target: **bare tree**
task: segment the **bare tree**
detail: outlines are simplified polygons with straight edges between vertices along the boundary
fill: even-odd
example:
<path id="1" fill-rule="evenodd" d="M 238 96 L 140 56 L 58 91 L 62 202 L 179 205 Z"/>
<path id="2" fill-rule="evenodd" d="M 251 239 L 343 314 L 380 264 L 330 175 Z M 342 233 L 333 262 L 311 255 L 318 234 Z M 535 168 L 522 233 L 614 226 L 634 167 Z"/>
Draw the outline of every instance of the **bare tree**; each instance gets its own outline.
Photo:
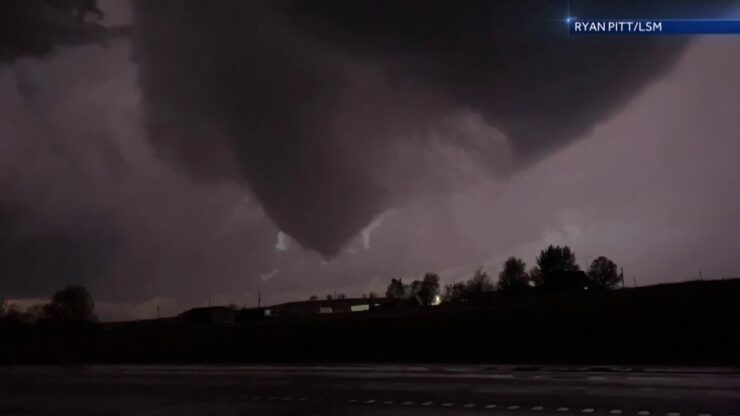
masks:
<path id="1" fill-rule="evenodd" d="M 409 287 L 403 283 L 401 279 L 392 279 L 386 291 L 386 298 L 395 299 L 406 299 L 408 295 L 409 291 Z"/>
<path id="2" fill-rule="evenodd" d="M 94 313 L 95 304 L 91 295 L 87 289 L 80 285 L 71 285 L 54 294 L 51 303 L 45 305 L 44 310 L 47 316 L 53 319 L 85 321 L 89 321 L 97 319 Z"/>
<path id="3" fill-rule="evenodd" d="M 515 257 L 511 257 L 504 262 L 503 270 L 500 272 L 497 287 L 499 291 L 511 294 L 519 294 L 525 292 L 529 287 L 529 277 L 526 271 L 526 264 L 522 260 Z"/>
<path id="4" fill-rule="evenodd" d="M 590 284 L 595 288 L 608 289 L 614 288 L 621 280 L 622 276 L 617 273 L 617 266 L 613 261 L 601 255 L 592 262 L 589 268 L 588 275 Z"/>
<path id="5" fill-rule="evenodd" d="M 416 286 L 416 290 L 414 293 L 421 304 L 426 306 L 431 305 L 439 294 L 440 288 L 438 275 L 433 273 L 426 273 L 422 280 Z M 413 283 L 419 282 L 417 280 Z"/>
<path id="6" fill-rule="evenodd" d="M 457 283 L 447 284 L 445 287 L 443 297 L 443 301 L 447 303 L 461 301 L 465 296 L 465 284 L 461 282 L 455 282 Z"/>
<path id="7" fill-rule="evenodd" d="M 466 297 L 474 297 L 486 292 L 492 292 L 495 288 L 488 274 L 483 271 L 482 268 L 478 268 L 475 272 L 473 276 L 467 282 L 465 286 L 465 293 Z"/>

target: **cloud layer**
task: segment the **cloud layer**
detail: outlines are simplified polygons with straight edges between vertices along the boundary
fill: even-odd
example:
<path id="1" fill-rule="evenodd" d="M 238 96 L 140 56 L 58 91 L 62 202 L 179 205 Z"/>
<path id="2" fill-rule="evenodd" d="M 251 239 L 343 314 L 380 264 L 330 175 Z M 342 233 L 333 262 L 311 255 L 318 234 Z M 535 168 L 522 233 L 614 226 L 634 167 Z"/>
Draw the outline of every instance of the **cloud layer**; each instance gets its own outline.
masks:
<path id="1" fill-rule="evenodd" d="M 734 217 L 740 207 L 735 86 L 740 65 L 736 43 L 720 39 L 701 39 L 686 50 L 687 40 L 654 41 L 570 39 L 561 32 L 563 9 L 554 2 L 530 3 L 537 12 L 529 14 L 520 3 L 481 2 L 480 8 L 459 9 L 451 3 L 388 3 L 383 10 L 363 2 L 317 2 L 232 2 L 190 3 L 144 2 L 134 7 L 131 18 L 117 1 L 100 6 L 116 24 L 136 23 L 133 40 L 114 39 L 107 45 L 59 46 L 53 54 L 7 61 L 0 71 L 0 296 L 44 297 L 68 283 L 85 283 L 100 302 L 102 318 L 152 317 L 159 303 L 166 315 L 207 301 L 255 305 L 258 291 L 264 304 L 306 298 L 312 294 L 380 292 L 391 277 L 418 278 L 424 271 L 439 271 L 446 282 L 466 278 L 479 264 L 494 275 L 507 255 L 520 255 L 531 265 L 537 250 L 549 243 L 572 245 L 583 265 L 598 254 L 610 256 L 641 283 L 691 279 L 700 269 L 707 278 L 733 275 L 738 229 Z M 570 1 L 586 14 L 595 3 Z M 545 21 L 536 29 L 513 21 Z"/>
<path id="2" fill-rule="evenodd" d="M 270 218 L 303 246 L 330 258 L 377 215 L 398 203 L 399 195 L 433 186 L 428 177 L 438 166 L 423 166 L 417 157 L 440 145 L 484 163 L 489 171 L 518 169 L 584 135 L 624 105 L 638 91 L 673 65 L 686 43 L 686 39 L 571 39 L 563 29 L 563 6 L 551 1 L 467 2 L 463 5 L 450 0 L 385 2 L 369 1 L 219 1 L 207 3 L 190 0 L 176 2 L 135 2 L 135 54 L 146 110 L 147 131 L 159 154 L 184 167 L 198 178 L 235 180 L 250 186 Z M 615 16 L 626 10 L 639 15 L 648 11 L 641 0 L 615 4 L 600 2 L 599 13 Z M 477 118 L 480 128 L 472 133 L 465 124 L 465 116 Z M 405 158 L 396 156 L 398 147 L 416 146 Z M 673 9 L 681 9 L 691 2 L 671 2 Z M 584 2 L 581 11 L 594 8 L 593 2 Z M 417 162 L 412 174 L 403 166 Z"/>

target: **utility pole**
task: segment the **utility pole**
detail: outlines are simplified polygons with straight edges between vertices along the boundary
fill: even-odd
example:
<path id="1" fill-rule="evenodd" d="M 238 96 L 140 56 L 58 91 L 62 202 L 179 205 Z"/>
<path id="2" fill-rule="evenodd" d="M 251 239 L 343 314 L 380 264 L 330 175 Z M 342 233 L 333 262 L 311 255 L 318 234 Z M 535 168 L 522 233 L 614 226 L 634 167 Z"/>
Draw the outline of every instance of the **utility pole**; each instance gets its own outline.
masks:
<path id="1" fill-rule="evenodd" d="M 258 310 L 261 306 L 261 291 L 258 291 Z"/>
<path id="2" fill-rule="evenodd" d="M 637 283 L 636 278 L 637 277 L 633 276 L 634 284 L 635 289 L 637 287 Z"/>
<path id="3" fill-rule="evenodd" d="M 702 281 L 703 281 L 703 277 L 701 269 L 699 272 L 699 280 Z"/>
<path id="4" fill-rule="evenodd" d="M 212 295 L 209 295 L 209 299 L 208 301 L 209 307 L 212 307 L 211 296 Z"/>

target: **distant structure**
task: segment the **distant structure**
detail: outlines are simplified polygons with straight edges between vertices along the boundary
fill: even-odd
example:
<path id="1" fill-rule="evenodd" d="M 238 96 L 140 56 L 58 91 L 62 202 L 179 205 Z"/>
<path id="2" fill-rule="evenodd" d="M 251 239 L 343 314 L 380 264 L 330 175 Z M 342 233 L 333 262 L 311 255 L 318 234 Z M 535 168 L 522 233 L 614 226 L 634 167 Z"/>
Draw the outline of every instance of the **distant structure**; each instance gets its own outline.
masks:
<path id="1" fill-rule="evenodd" d="M 333 298 L 325 300 L 315 300 L 292 302 L 282 304 L 264 308 L 264 315 L 267 317 L 293 317 L 310 316 L 320 314 L 332 314 L 364 312 L 386 307 L 391 307 L 396 304 L 396 300 L 384 298 L 363 298 L 341 299 Z"/>
<path id="2" fill-rule="evenodd" d="M 220 326 L 231 325 L 235 323 L 236 310 L 225 306 L 212 306 L 210 307 L 194 308 L 184 312 L 179 315 L 180 319 L 189 324 L 198 325 Z"/>

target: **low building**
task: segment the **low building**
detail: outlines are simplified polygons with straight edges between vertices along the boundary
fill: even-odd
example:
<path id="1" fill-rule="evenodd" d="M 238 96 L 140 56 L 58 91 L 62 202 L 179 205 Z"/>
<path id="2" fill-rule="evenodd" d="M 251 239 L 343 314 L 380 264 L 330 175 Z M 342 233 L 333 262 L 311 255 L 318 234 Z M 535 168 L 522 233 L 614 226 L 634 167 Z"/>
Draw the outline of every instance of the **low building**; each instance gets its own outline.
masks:
<path id="1" fill-rule="evenodd" d="M 235 319 L 237 323 L 243 322 L 258 321 L 263 320 L 267 317 L 270 317 L 265 314 L 267 308 L 261 307 L 255 308 L 243 308 L 236 311 Z"/>
<path id="2" fill-rule="evenodd" d="M 216 306 L 212 307 L 193 308 L 178 315 L 180 319 L 189 324 L 198 325 L 207 325 L 214 326 L 233 325 L 235 321 L 235 317 L 236 311 L 232 308 L 224 306 Z"/>
<path id="3" fill-rule="evenodd" d="M 306 301 L 292 302 L 265 308 L 264 312 L 265 316 L 272 317 L 297 317 L 324 314 L 352 313 L 365 312 L 394 305 L 395 301 L 384 298 L 355 298 L 352 299 L 312 300 Z"/>

